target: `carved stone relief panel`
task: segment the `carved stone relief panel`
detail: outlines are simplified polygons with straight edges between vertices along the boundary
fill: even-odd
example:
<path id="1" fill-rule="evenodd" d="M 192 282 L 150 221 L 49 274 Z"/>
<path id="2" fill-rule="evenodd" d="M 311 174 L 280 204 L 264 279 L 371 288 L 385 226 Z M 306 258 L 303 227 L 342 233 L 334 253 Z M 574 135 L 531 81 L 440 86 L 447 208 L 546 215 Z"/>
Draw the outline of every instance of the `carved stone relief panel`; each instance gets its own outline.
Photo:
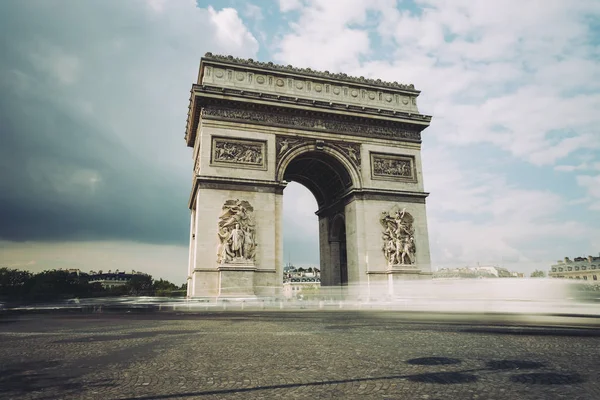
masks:
<path id="1" fill-rule="evenodd" d="M 256 226 L 252 207 L 248 201 L 234 200 L 227 200 L 223 206 L 218 225 L 218 232 L 219 244 L 217 252 L 217 262 L 220 264 L 253 264 L 255 260 L 256 250 L 257 245 L 255 236 L 256 232 Z"/>
<path id="2" fill-rule="evenodd" d="M 394 207 L 390 212 L 384 211 L 381 215 L 379 220 L 384 229 L 382 237 L 383 244 L 382 249 L 389 267 L 402 266 L 411 266 L 416 263 L 416 257 L 415 236 L 413 224 L 415 219 L 407 212 L 405 208 Z"/>
<path id="3" fill-rule="evenodd" d="M 221 137 L 212 137 L 212 144 L 211 165 L 224 166 L 239 168 L 240 167 L 245 168 L 266 169 L 266 142 L 262 141 L 242 139 L 237 139 Z"/>
<path id="4" fill-rule="evenodd" d="M 416 177 L 414 157 L 410 156 L 378 153 L 371 153 L 371 174 L 373 179 L 395 180 L 402 181 L 416 182 Z"/>
<path id="5" fill-rule="evenodd" d="M 276 159 L 277 164 L 285 154 L 303 144 L 311 141 L 310 139 L 297 137 L 283 136 L 278 135 L 276 138 L 276 148 L 277 152 Z"/>
<path id="6" fill-rule="evenodd" d="M 387 139 L 405 139 L 411 141 L 421 141 L 421 136 L 420 132 L 407 130 L 387 125 L 379 124 L 375 121 L 362 123 L 339 120 L 332 118 L 318 118 L 306 115 L 297 115 L 289 113 L 266 112 L 264 111 L 208 106 L 202 108 L 202 117 L 208 119 L 221 119 L 235 121 L 242 121 L 247 124 L 254 123 L 272 126 L 279 126 L 289 128 L 306 129 L 355 135 L 369 137 L 375 137 Z"/>
<path id="7" fill-rule="evenodd" d="M 323 142 L 323 145 L 330 145 L 343 153 L 359 170 L 361 165 L 360 145 L 355 143 L 342 142 L 338 141 L 328 141 L 324 142 L 320 140 L 296 137 L 278 135 L 276 138 L 276 144 L 277 152 L 276 163 L 279 164 L 279 161 L 290 151 L 306 143 L 316 143 L 319 147 L 319 142 Z"/>
<path id="8" fill-rule="evenodd" d="M 360 145 L 355 143 L 337 142 L 333 142 L 334 146 L 344 153 L 349 160 L 360 170 L 361 164 Z"/>

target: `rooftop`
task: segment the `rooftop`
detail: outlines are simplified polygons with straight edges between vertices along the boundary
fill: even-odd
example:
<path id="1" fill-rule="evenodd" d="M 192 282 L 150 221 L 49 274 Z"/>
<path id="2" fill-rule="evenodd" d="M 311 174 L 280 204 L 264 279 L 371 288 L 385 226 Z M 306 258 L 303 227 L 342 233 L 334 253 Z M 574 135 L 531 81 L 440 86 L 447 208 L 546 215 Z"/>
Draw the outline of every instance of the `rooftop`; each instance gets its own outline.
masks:
<path id="1" fill-rule="evenodd" d="M 204 59 L 212 60 L 221 62 L 265 69 L 284 72 L 301 74 L 321 78 L 331 79 L 353 83 L 377 86 L 384 88 L 388 88 L 408 90 L 418 93 L 420 92 L 415 89 L 413 84 L 403 84 L 396 82 L 387 82 L 380 79 L 373 79 L 362 77 L 358 77 L 350 76 L 344 73 L 332 73 L 328 71 L 319 71 L 308 68 L 300 68 L 289 65 L 285 66 L 271 62 L 262 62 L 251 59 L 243 59 L 234 57 L 230 55 L 219 55 L 208 52 L 204 55 Z"/>

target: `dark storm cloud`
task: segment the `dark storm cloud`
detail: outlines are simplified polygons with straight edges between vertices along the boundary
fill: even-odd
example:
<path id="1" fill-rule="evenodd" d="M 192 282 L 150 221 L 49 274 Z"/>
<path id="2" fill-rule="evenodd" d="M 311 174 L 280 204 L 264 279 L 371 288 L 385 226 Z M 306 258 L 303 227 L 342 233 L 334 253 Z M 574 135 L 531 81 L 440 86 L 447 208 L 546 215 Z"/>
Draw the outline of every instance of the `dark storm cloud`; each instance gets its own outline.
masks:
<path id="1" fill-rule="evenodd" d="M 188 26 L 190 18 L 173 21 L 135 1 L 5 1 L 0 2 L 0 163 L 0 239 L 18 241 L 22 240 L 127 239 L 158 243 L 186 243 L 189 220 L 187 206 L 191 177 L 191 149 L 186 149 L 183 138 L 190 84 L 194 81 L 199 58 L 207 49 L 202 42 L 201 27 L 203 14 L 198 14 L 197 26 Z"/>

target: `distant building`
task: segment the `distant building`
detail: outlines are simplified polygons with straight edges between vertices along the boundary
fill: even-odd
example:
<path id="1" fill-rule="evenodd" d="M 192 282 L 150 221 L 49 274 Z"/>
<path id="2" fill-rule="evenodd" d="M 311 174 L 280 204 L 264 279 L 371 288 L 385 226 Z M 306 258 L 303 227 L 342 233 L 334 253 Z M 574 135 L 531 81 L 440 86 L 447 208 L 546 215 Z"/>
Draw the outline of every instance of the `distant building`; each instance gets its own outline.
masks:
<path id="1" fill-rule="evenodd" d="M 294 298 L 303 298 L 307 296 L 318 294 L 321 286 L 320 274 L 320 270 L 316 268 L 308 268 L 308 270 L 303 269 L 298 271 L 301 268 L 295 268 L 293 265 L 289 264 L 284 267 L 283 284 L 283 293 L 284 297 L 289 299 Z"/>
<path id="2" fill-rule="evenodd" d="M 512 278 L 510 277 L 521 278 L 525 277 L 523 273 L 514 272 L 502 267 L 492 266 L 478 266 L 474 267 L 448 268 L 443 268 L 433 273 L 433 279 L 454 279 L 461 278 L 459 279 L 488 278 Z"/>
<path id="3" fill-rule="evenodd" d="M 565 256 L 564 260 L 559 260 L 556 265 L 552 265 L 548 275 L 553 278 L 557 278 L 580 279 L 588 281 L 598 281 L 598 277 L 600 274 L 600 257 L 589 256 L 587 257 L 577 257 L 572 260 Z"/>
<path id="4" fill-rule="evenodd" d="M 127 273 L 123 271 L 115 270 L 114 272 L 110 270 L 106 273 L 100 270 L 99 272 L 90 271 L 89 278 L 89 283 L 99 283 L 105 288 L 112 288 L 126 285 L 130 281 L 133 276 L 140 275 L 148 275 L 141 272 L 132 271 L 131 273 Z"/>

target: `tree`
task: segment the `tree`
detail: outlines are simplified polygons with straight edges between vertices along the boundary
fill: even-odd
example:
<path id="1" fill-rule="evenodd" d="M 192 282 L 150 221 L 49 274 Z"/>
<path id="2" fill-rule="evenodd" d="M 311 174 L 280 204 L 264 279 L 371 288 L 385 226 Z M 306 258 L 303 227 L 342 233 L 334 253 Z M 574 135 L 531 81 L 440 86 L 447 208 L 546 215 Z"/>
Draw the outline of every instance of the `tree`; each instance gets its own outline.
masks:
<path id="1" fill-rule="evenodd" d="M 132 276 L 127 285 L 129 289 L 129 293 L 133 295 L 148 295 L 152 294 L 153 284 L 152 276 L 148 275 L 137 274 Z"/>
<path id="2" fill-rule="evenodd" d="M 157 281 L 155 280 L 153 283 L 153 288 L 155 297 L 156 296 L 171 296 L 173 292 L 177 290 L 178 288 L 176 285 L 166 280 L 161 279 Z"/>
<path id="3" fill-rule="evenodd" d="M 49 271 L 44 271 L 33 276 L 29 281 L 27 294 L 31 299 L 44 300 L 63 298 L 88 296 L 92 294 L 92 290 L 96 287 L 89 285 L 86 277 L 81 277 L 76 274 L 61 270 L 51 270 Z"/>
<path id="4" fill-rule="evenodd" d="M 32 274 L 28 272 L 15 269 L 11 269 L 4 267 L 0 269 L 0 296 L 6 296 L 10 297 L 21 296 L 26 292 L 32 278 Z"/>
<path id="5" fill-rule="evenodd" d="M 542 278 L 546 276 L 545 272 L 541 270 L 537 270 L 537 268 L 535 271 L 531 273 L 530 277 L 535 278 Z"/>
<path id="6" fill-rule="evenodd" d="M 178 288 L 176 285 L 166 280 L 160 279 L 159 280 L 155 280 L 153 283 L 153 289 L 156 291 L 160 291 L 160 290 L 164 291 L 173 290 L 177 290 Z"/>

